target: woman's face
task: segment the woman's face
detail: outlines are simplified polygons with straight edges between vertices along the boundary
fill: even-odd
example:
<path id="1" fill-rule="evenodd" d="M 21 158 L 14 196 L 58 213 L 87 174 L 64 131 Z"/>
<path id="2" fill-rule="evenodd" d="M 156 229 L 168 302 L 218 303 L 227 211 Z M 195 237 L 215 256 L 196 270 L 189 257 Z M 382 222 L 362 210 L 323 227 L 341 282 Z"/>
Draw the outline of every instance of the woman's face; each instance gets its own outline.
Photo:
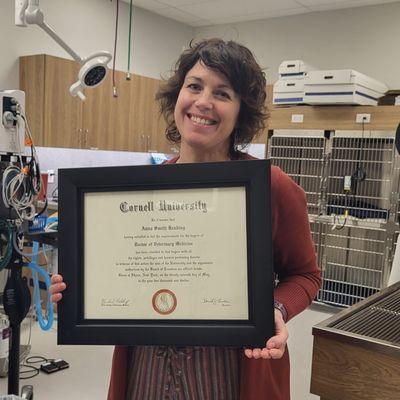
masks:
<path id="1" fill-rule="evenodd" d="M 198 150 L 227 153 L 229 146 L 229 138 L 235 126 L 239 114 L 240 106 L 240 99 L 225 76 L 204 66 L 201 62 L 197 62 L 187 74 L 181 89 L 175 106 L 174 115 L 176 125 L 181 136 L 182 145 L 187 145 Z"/>

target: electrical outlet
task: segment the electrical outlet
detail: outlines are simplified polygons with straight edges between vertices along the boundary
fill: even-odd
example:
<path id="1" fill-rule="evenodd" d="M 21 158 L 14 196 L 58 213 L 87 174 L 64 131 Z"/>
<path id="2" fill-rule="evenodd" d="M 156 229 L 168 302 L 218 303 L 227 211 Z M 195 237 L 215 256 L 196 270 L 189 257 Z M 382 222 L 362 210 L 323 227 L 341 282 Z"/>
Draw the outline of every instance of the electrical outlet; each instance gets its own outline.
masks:
<path id="1" fill-rule="evenodd" d="M 372 114 L 356 114 L 356 123 L 370 123 L 371 115 Z"/>
<path id="2" fill-rule="evenodd" d="M 302 114 L 292 114 L 291 118 L 291 122 L 294 123 L 303 123 L 304 117 L 304 115 Z"/>
<path id="3" fill-rule="evenodd" d="M 55 174 L 54 170 L 51 170 L 51 169 L 47 171 L 48 177 L 48 183 L 54 183 L 55 179 Z"/>

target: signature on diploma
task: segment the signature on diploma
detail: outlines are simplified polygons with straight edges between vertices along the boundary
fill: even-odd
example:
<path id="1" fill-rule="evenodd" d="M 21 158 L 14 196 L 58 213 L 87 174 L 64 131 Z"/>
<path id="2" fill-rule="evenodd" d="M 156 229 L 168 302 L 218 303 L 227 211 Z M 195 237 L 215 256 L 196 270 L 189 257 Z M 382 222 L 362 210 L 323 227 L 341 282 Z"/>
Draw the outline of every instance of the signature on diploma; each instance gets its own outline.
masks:
<path id="1" fill-rule="evenodd" d="M 126 307 L 130 305 L 130 299 L 121 297 L 113 297 L 111 298 L 101 298 L 101 307 Z"/>
<path id="2" fill-rule="evenodd" d="M 203 304 L 211 304 L 214 306 L 218 305 L 225 306 L 229 306 L 231 305 L 230 301 L 220 298 L 203 298 L 202 301 Z"/>

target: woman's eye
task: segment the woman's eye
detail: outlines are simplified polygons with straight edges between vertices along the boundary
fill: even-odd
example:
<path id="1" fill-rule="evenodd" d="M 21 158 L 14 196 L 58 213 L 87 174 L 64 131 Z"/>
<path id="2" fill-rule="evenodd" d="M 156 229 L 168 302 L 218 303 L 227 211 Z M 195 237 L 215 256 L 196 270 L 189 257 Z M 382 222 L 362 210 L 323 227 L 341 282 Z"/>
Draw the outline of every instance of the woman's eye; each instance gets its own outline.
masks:
<path id="1" fill-rule="evenodd" d="M 193 84 L 188 84 L 187 87 L 188 88 L 194 91 L 198 91 L 202 89 L 201 88 L 199 84 L 191 83 Z"/>
<path id="2" fill-rule="evenodd" d="M 230 93 L 228 93 L 224 91 L 219 91 L 215 93 L 217 94 L 216 95 L 223 98 L 228 99 L 230 99 L 231 98 L 229 94 Z"/>

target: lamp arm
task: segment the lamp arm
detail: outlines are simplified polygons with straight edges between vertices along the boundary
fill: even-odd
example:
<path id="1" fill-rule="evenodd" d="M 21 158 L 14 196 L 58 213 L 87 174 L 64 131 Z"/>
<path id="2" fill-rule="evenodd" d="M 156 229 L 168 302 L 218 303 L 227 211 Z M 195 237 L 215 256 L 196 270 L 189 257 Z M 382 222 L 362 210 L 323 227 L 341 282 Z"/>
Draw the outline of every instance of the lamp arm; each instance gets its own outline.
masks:
<path id="1" fill-rule="evenodd" d="M 39 0 L 29 0 L 29 4 L 25 11 L 25 20 L 27 24 L 33 24 L 37 25 L 42 29 L 60 45 L 66 52 L 70 54 L 73 59 L 81 64 L 83 62 L 82 58 L 69 47 L 57 34 L 44 20 L 43 12 L 39 8 Z"/>
<path id="2" fill-rule="evenodd" d="M 79 63 L 82 64 L 83 62 L 82 58 L 67 45 L 56 33 L 49 25 L 44 22 L 40 24 L 37 25 L 41 28 L 59 44 L 66 52 L 70 54 L 73 59 Z M 28 18 L 27 16 L 27 20 L 28 22 Z"/>

